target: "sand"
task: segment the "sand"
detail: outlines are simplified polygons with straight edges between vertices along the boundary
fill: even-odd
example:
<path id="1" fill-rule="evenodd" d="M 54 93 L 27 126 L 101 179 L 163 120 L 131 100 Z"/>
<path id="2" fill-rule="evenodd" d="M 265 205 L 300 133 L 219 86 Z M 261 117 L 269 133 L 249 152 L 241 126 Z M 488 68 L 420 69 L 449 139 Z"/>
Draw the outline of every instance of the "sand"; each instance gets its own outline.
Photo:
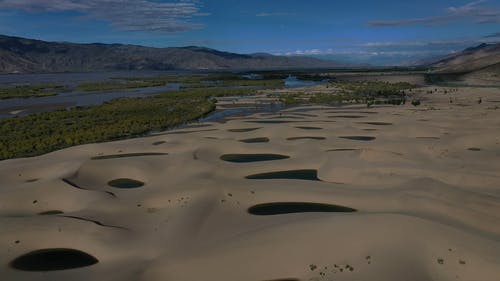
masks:
<path id="1" fill-rule="evenodd" d="M 438 93 L 424 94 L 430 89 L 421 89 L 422 106 L 378 106 L 367 108 L 361 105 L 344 107 L 306 106 L 287 109 L 273 115 L 261 113 L 245 117 L 231 118 L 224 123 L 210 123 L 205 127 L 181 129 L 143 138 L 74 147 L 33 158 L 0 161 L 0 280 L 99 280 L 246 281 L 287 280 L 404 281 L 445 280 L 499 281 L 500 271 L 500 90 L 492 88 L 462 88 L 450 94 L 439 88 Z M 249 179 L 245 177 L 266 173 L 288 171 L 283 177 L 299 177 L 307 174 L 302 170 L 307 170 L 308 179 Z M 109 181 L 130 178 L 133 184 L 111 188 Z M 19 259 L 22 255 L 44 249 L 72 249 L 39 253 Z M 266 137 L 270 142 L 245 143 L 239 140 Z M 246 154 L 266 154 L 270 161 L 256 161 L 259 157 Z M 317 205 L 300 204 L 259 205 L 273 203 L 313 203 Z M 223 154 L 242 162 L 221 160 Z M 47 270 L 62 265 L 68 267 L 63 270 Z M 247 211 L 252 207 L 262 211 L 252 214 Z M 265 214 L 274 208 L 279 214 Z M 241 159 L 232 154 L 245 154 Z M 277 123 L 260 121 L 290 121 Z"/>

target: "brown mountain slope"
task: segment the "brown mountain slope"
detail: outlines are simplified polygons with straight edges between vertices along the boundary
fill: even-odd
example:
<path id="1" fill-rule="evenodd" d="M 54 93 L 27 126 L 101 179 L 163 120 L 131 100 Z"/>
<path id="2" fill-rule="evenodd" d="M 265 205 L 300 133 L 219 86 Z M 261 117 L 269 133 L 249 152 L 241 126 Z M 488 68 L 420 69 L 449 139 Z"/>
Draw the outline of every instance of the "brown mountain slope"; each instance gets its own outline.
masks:
<path id="1" fill-rule="evenodd" d="M 122 70 L 210 70 L 233 69 L 268 69 L 342 67 L 347 64 L 306 57 L 291 57 L 275 56 L 267 54 L 257 54 L 245 55 L 219 51 L 207 48 L 197 47 L 169 48 L 156 48 L 132 45 L 110 44 L 81 44 L 52 42 L 5 36 L 0 35 L 0 73 L 28 73 L 51 72 L 76 72 Z"/>
<path id="2" fill-rule="evenodd" d="M 447 57 L 432 65 L 438 73 L 468 73 L 485 69 L 496 64 L 500 63 L 500 44 L 494 44 L 490 45 L 486 44 L 482 44 L 476 47 L 469 48 L 459 53 Z"/>

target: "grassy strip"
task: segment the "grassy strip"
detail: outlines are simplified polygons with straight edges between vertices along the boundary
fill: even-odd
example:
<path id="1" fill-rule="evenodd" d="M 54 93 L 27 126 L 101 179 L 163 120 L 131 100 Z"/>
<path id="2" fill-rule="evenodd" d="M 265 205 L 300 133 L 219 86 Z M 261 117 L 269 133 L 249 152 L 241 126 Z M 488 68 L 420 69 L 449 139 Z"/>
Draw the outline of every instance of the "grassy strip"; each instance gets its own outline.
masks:
<path id="1" fill-rule="evenodd" d="M 400 104 L 405 102 L 405 90 L 411 90 L 414 86 L 408 83 L 393 83 L 373 81 L 347 82 L 344 81 L 332 83 L 328 86 L 339 89 L 334 93 L 304 93 L 282 94 L 280 97 L 280 101 L 286 105 L 301 104 L 357 104 L 361 103 L 370 104 Z"/>
<path id="2" fill-rule="evenodd" d="M 276 88 L 280 87 L 284 85 L 284 81 L 275 79 L 261 80 L 237 79 L 232 80 L 218 80 L 211 83 L 189 83 L 180 87 L 183 89 L 205 88 L 224 87 L 255 87 L 272 88 Z"/>
<path id="3" fill-rule="evenodd" d="M 225 87 L 248 86 L 271 87 L 278 87 L 284 85 L 283 77 L 265 77 L 262 79 L 254 79 L 256 80 L 242 78 L 241 74 L 227 73 L 213 73 L 209 74 L 174 75 L 166 75 L 154 77 L 137 77 L 115 78 L 113 79 L 118 79 L 126 81 L 155 83 L 180 83 L 185 84 L 181 87 L 187 89 L 202 88 Z M 203 83 L 208 82 L 210 83 Z"/>
<path id="4" fill-rule="evenodd" d="M 284 85 L 284 81 L 279 79 L 267 79 L 257 80 L 243 79 L 239 79 L 237 80 L 227 80 L 223 82 L 224 87 L 225 86 L 257 86 L 269 88 L 270 87 L 280 87 Z"/>
<path id="5" fill-rule="evenodd" d="M 128 81 L 126 82 L 109 82 L 91 83 L 81 84 L 76 87 L 77 90 L 90 91 L 103 91 L 123 89 L 143 88 L 147 87 L 151 87 L 164 86 L 167 82 L 159 81 Z"/>
<path id="6" fill-rule="evenodd" d="M 218 87 L 218 84 L 214 83 L 188 83 L 190 84 L 185 84 L 181 86 L 180 85 L 180 89 L 200 89 L 213 88 Z"/>
<path id="7" fill-rule="evenodd" d="M 162 130 L 197 119 L 207 114 L 215 109 L 215 101 L 212 97 L 253 94 L 255 90 L 241 89 L 205 89 L 201 90 L 182 91 L 163 93 L 153 97 L 143 98 L 125 98 L 114 100 L 98 106 L 82 107 L 27 116 L 0 120 L 0 160 L 12 158 L 35 156 L 75 145 L 123 139 L 143 135 L 153 130 Z"/>
<path id="8" fill-rule="evenodd" d="M 332 82 L 332 86 L 342 89 L 345 92 L 351 93 L 357 96 L 361 96 L 368 97 L 372 96 L 375 97 L 386 97 L 398 94 L 405 90 L 414 88 L 414 86 L 408 83 L 404 82 L 393 83 L 378 81 L 341 81 L 333 83 Z"/>
<path id="9" fill-rule="evenodd" d="M 230 73 L 213 73 L 209 74 L 200 74 L 178 75 L 174 74 L 170 75 L 163 75 L 152 77 L 122 77 L 124 78 L 117 77 L 111 79 L 117 79 L 127 81 L 136 81 L 153 82 L 172 83 L 176 83 L 193 84 L 200 83 L 203 81 L 212 81 L 229 80 L 240 79 L 242 78 L 238 75 Z"/>
<path id="10" fill-rule="evenodd" d="M 153 77 L 116 77 L 111 79 L 117 79 L 127 81 L 139 81 L 151 82 L 174 83 L 200 83 L 201 81 L 205 81 L 208 77 L 210 75 L 194 74 L 192 75 L 164 75 Z"/>
<path id="11" fill-rule="evenodd" d="M 34 86 L 22 86 L 11 88 L 4 88 L 0 89 L 0 99 L 24 98 L 37 97 L 41 97 L 52 96 L 57 95 L 56 91 L 59 90 L 59 91 L 64 87 L 59 85 L 38 85 Z"/>

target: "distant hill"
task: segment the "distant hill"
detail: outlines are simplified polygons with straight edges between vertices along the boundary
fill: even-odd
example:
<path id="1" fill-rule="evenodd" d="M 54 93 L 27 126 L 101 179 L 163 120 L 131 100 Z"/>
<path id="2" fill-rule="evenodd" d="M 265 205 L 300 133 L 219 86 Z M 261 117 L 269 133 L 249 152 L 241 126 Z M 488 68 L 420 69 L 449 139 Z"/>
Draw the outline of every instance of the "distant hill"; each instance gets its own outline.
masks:
<path id="1" fill-rule="evenodd" d="M 430 65 L 439 73 L 469 73 L 479 71 L 484 71 L 491 67 L 493 71 L 499 69 L 496 65 L 500 64 L 500 43 L 498 44 L 482 44 L 475 47 L 468 48 L 458 53 L 450 55 Z"/>
<path id="2" fill-rule="evenodd" d="M 238 54 L 220 51 L 208 48 L 194 46 L 175 48 L 156 48 L 133 45 L 111 44 L 81 44 L 62 42 L 51 42 L 0 35 L 0 73 L 32 73 L 65 72 L 109 71 L 124 70 L 213 70 L 236 69 L 272 69 L 307 68 L 322 68 L 343 67 L 348 65 L 338 62 L 307 57 L 300 57 L 276 56 L 268 54 Z"/>

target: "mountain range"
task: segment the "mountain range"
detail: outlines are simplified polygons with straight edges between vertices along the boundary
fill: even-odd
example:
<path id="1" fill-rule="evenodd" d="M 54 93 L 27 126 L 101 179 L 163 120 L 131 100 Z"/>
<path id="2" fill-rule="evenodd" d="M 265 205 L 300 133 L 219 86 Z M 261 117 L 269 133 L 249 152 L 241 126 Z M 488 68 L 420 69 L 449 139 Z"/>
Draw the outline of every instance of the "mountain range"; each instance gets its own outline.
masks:
<path id="1" fill-rule="evenodd" d="M 435 70 L 436 72 L 443 73 L 469 73 L 479 71 L 486 71 L 490 69 L 497 69 L 500 65 L 500 44 L 487 44 L 483 43 L 475 47 L 468 48 L 462 51 L 443 58 L 431 65 Z"/>
<path id="2" fill-rule="evenodd" d="M 157 48 L 134 45 L 93 43 L 89 44 L 83 44 L 63 42 L 52 42 L 0 35 L 0 73 L 47 73 L 70 72 L 111 71 L 140 70 L 232 70 L 263 69 L 334 68 L 357 67 L 361 66 L 337 61 L 298 56 L 277 56 L 265 53 L 247 54 L 236 54 L 198 46 Z M 498 73 L 500 68 L 500 44 L 482 44 L 444 57 L 425 60 L 422 66 L 428 67 L 437 73 L 479 73 L 491 72 Z"/>
<path id="3" fill-rule="evenodd" d="M 95 43 L 91 44 L 81 44 L 62 42 L 51 42 L 0 35 L 0 73 L 32 73 L 65 72 L 109 71 L 132 70 L 214 70 L 237 69 L 276 69 L 299 68 L 320 68 L 343 67 L 349 65 L 338 62 L 307 57 L 299 57 L 277 56 L 263 53 L 253 54 L 237 54 L 201 47 L 179 47 L 157 48 L 132 45 Z"/>

